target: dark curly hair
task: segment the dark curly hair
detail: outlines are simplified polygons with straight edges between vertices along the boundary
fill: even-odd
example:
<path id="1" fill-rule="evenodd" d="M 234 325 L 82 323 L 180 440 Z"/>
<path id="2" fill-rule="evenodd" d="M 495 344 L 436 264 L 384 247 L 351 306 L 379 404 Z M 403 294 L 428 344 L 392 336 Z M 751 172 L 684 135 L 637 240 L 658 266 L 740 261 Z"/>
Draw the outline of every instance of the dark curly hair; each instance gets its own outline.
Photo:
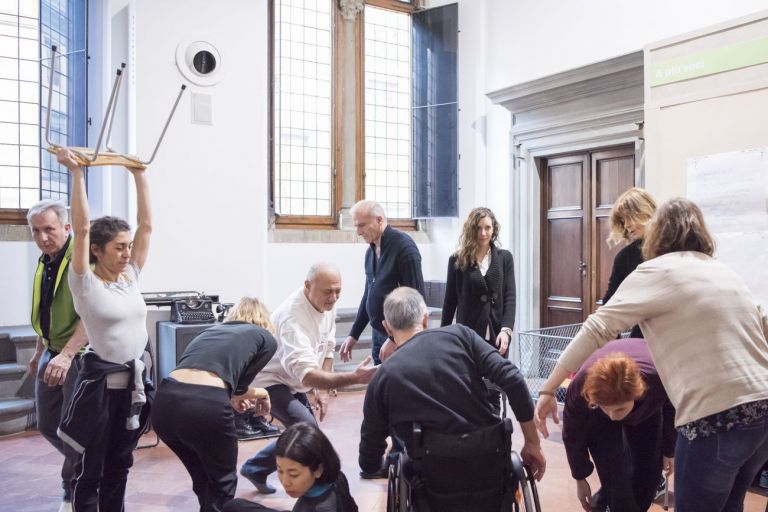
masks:
<path id="1" fill-rule="evenodd" d="M 89 235 L 90 241 L 90 255 L 89 257 L 90 263 L 95 263 L 97 259 L 93 251 L 94 247 L 103 250 L 107 244 L 115 238 L 120 232 L 131 232 L 131 227 L 125 220 L 115 217 L 109 216 L 105 216 L 96 219 L 91 222 Z"/>

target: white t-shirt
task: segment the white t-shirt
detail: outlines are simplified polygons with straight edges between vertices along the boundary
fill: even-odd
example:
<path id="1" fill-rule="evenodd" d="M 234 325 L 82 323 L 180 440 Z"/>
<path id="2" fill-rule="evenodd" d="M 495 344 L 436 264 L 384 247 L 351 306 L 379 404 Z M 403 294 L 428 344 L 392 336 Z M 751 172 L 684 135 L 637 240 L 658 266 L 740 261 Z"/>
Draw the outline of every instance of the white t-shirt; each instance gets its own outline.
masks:
<path id="1" fill-rule="evenodd" d="M 327 312 L 318 312 L 306 298 L 303 286 L 288 297 L 271 315 L 271 321 L 275 328 L 278 345 L 277 352 L 263 370 L 258 373 L 251 385 L 258 387 L 265 387 L 277 384 L 284 384 L 294 393 L 308 391 L 310 388 L 301 384 L 304 378 L 311 369 L 322 369 L 323 362 L 328 358 L 333 359 L 335 347 L 335 308 Z"/>
<path id="2" fill-rule="evenodd" d="M 116 363 L 124 363 L 139 358 L 143 353 L 148 340 L 146 325 L 146 307 L 138 285 L 139 269 L 131 262 L 115 284 L 102 281 L 89 267 L 83 275 L 78 275 L 71 266 L 68 278 L 73 297 L 75 308 L 84 323 L 91 350 L 104 360 Z M 129 375 L 127 371 L 108 375 L 107 384 L 110 389 L 127 387 Z"/>

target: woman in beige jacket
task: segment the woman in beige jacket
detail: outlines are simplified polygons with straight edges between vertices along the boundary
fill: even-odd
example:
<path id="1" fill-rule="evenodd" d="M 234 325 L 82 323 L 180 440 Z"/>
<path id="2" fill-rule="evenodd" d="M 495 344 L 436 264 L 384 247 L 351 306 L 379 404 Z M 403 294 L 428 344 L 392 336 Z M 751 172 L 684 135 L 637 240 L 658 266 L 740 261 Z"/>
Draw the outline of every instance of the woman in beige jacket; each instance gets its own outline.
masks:
<path id="1" fill-rule="evenodd" d="M 547 437 L 546 418 L 549 414 L 558 423 L 554 392 L 569 373 L 577 370 L 589 355 L 627 328 L 638 323 L 644 334 L 661 380 L 677 412 L 675 423 L 678 433 L 675 457 L 675 512 L 741 512 L 746 491 L 768 455 L 768 319 L 740 277 L 726 265 L 713 258 L 714 242 L 705 225 L 701 211 L 690 201 L 678 198 L 663 203 L 648 225 L 643 251 L 646 261 L 627 277 L 610 301 L 587 319 L 582 328 L 563 354 L 544 387 L 536 409 L 535 420 L 541 432 Z"/>

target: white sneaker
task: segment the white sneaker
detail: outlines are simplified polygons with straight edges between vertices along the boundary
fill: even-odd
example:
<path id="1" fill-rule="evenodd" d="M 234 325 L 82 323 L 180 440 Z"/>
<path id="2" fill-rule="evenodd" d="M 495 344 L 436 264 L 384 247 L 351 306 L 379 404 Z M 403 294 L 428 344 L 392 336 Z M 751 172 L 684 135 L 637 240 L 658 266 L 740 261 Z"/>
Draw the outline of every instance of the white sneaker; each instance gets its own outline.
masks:
<path id="1" fill-rule="evenodd" d="M 73 510 L 72 503 L 68 501 L 63 501 L 60 506 L 58 512 L 72 512 Z"/>

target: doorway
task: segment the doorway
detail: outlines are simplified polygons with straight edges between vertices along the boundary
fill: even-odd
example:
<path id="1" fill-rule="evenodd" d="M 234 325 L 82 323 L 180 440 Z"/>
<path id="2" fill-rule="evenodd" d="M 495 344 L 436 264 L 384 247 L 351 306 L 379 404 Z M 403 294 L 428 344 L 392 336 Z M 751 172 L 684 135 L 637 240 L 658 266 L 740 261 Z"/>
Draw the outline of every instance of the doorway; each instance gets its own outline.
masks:
<path id="1" fill-rule="evenodd" d="M 582 322 L 602 304 L 602 297 L 606 292 L 614 258 L 623 245 L 608 248 L 606 241 L 610 231 L 610 213 L 614 202 L 622 193 L 635 184 L 635 146 L 620 146 L 541 158 L 541 176 L 541 264 L 542 296 L 540 326 L 545 327 Z"/>

